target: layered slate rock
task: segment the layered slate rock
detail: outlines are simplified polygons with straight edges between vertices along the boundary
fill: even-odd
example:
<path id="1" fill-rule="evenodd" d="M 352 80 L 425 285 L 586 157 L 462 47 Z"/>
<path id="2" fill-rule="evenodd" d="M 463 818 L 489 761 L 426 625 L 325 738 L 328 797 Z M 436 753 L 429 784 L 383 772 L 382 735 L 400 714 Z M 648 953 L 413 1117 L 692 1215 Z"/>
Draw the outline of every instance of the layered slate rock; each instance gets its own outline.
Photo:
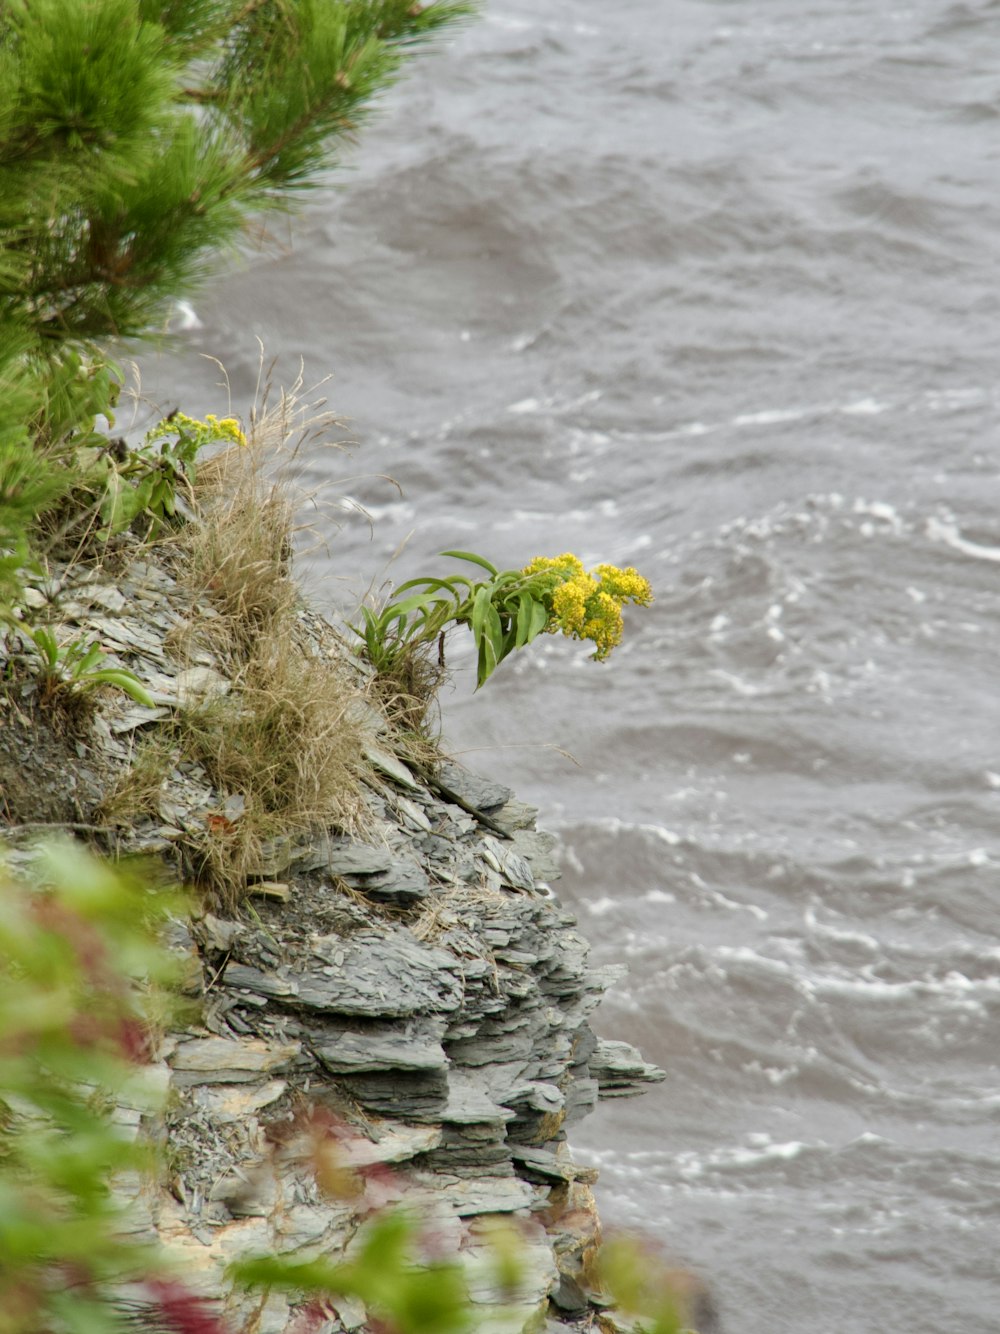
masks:
<path id="1" fill-rule="evenodd" d="M 166 1135 L 172 1171 L 163 1184 L 119 1181 L 136 1235 L 155 1235 L 179 1263 L 188 1286 L 214 1300 L 237 1328 L 251 1320 L 256 1334 L 293 1334 L 296 1301 L 280 1294 L 250 1300 L 227 1288 L 225 1266 L 240 1255 L 277 1252 L 340 1257 L 360 1243 L 369 1210 L 398 1200 L 419 1211 L 436 1241 L 467 1263 L 479 1327 L 501 1334 L 589 1319 L 596 1310 L 587 1277 L 600 1230 L 591 1189 L 596 1172 L 574 1164 L 565 1133 L 603 1097 L 631 1095 L 664 1076 L 626 1044 L 598 1039 L 589 1022 L 615 972 L 590 966 L 587 942 L 548 884 L 558 873 L 554 838 L 535 829 L 535 812 L 502 786 L 446 761 L 429 773 L 412 765 L 378 711 L 363 704 L 368 809 L 362 838 L 327 829 L 273 838 L 250 871 L 246 905 L 229 914 L 210 904 L 172 934 L 200 1013 L 190 1029 L 165 1039 L 157 1070 L 173 1091 L 165 1127 L 142 1127 L 136 1114 L 129 1133 Z M 109 695 L 83 748 L 71 802 L 45 799 L 45 817 L 86 821 L 89 802 L 129 764 L 135 732 L 154 728 L 192 701 L 238 689 L 207 650 L 175 661 L 167 637 L 184 629 L 185 604 L 168 571 L 139 560 L 116 582 L 67 577 L 61 611 L 72 634 L 98 634 L 113 663 L 133 669 L 153 688 L 153 710 Z M 241 793 L 216 790 L 199 765 L 180 764 L 162 785 L 157 813 L 120 836 L 125 847 L 170 853 L 190 827 L 203 829 L 207 812 L 239 820 Z M 485 1280 L 489 1226 L 496 1218 L 515 1218 L 523 1241 L 524 1276 L 515 1300 Z M 332 1306 L 319 1334 L 362 1329 L 368 1313 L 347 1300 Z M 301 632 L 326 654 L 348 652 L 319 618 L 303 610 Z M 323 1190 L 318 1160 L 357 1174 L 354 1193 Z M 11 809 L 19 822 L 34 819 L 26 794 Z"/>

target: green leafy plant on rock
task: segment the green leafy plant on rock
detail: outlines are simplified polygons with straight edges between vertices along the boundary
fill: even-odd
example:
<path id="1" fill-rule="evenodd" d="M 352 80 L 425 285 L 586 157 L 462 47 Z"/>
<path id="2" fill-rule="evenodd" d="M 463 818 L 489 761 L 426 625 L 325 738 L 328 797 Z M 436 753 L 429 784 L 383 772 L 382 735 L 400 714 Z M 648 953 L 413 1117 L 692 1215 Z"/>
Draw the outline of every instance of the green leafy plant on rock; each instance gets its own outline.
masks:
<path id="1" fill-rule="evenodd" d="M 595 643 L 594 659 L 604 661 L 623 636 L 623 604 L 648 605 L 652 600 L 651 586 L 635 569 L 602 564 L 588 574 L 580 560 L 570 552 L 554 558 L 537 557 L 521 569 L 498 570 L 490 561 L 474 553 L 450 550 L 441 554 L 474 564 L 487 572 L 489 578 L 476 580 L 461 574 L 444 577 L 421 576 L 400 584 L 391 600 L 378 612 L 362 606 L 363 623 L 354 629 L 362 641 L 361 651 L 381 675 L 392 675 L 411 655 L 443 641 L 442 636 L 454 626 L 465 625 L 471 630 L 477 655 L 477 688 L 482 686 L 503 659 L 544 633 L 558 633 Z"/>
<path id="2" fill-rule="evenodd" d="M 88 483 L 96 489 L 99 515 L 102 525 L 97 535 L 104 541 L 144 519 L 145 537 L 154 536 L 174 519 L 183 493 L 191 493 L 195 480 L 197 456 L 204 447 L 215 444 L 246 446 L 246 438 L 238 422 L 230 417 L 221 419 L 210 413 L 203 421 L 176 411 L 158 422 L 135 448 L 116 450 L 103 444 L 88 471 Z"/>
<path id="3" fill-rule="evenodd" d="M 123 691 L 143 707 L 154 708 L 154 702 L 137 676 L 125 667 L 104 667 L 107 657 L 96 640 L 87 641 L 81 637 L 66 645 L 60 645 L 52 631 L 45 627 L 26 627 L 24 633 L 37 652 L 40 660 L 41 702 L 46 705 L 52 703 L 61 695 L 83 695 L 102 686 L 114 687 Z"/>

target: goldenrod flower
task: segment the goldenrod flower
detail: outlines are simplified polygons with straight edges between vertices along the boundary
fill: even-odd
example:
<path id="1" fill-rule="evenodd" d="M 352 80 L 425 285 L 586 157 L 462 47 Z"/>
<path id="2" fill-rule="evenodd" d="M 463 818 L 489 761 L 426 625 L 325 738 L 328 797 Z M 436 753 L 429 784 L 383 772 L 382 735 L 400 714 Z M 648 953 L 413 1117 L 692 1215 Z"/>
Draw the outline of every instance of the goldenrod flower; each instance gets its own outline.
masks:
<path id="1" fill-rule="evenodd" d="M 604 660 L 621 640 L 623 632 L 623 620 L 621 612 L 621 604 L 610 593 L 598 591 L 588 605 L 589 618 L 584 625 L 581 637 L 592 640 L 596 646 L 594 657 L 598 660 Z"/>
<path id="2" fill-rule="evenodd" d="M 566 579 L 586 574 L 582 563 L 573 553 L 565 553 L 556 558 L 536 557 L 524 568 L 523 573 L 527 575 L 531 575 L 548 572 Z"/>
<path id="3" fill-rule="evenodd" d="M 531 583 L 534 596 L 547 606 L 549 617 L 544 629 L 549 633 L 560 633 L 579 640 L 590 639 L 595 645 L 595 659 L 604 660 L 621 640 L 623 632 L 622 605 L 627 602 L 647 606 L 653 599 L 649 582 L 632 567 L 622 569 L 610 564 L 599 564 L 593 573 L 587 573 L 581 561 L 571 552 L 556 557 L 536 557 L 521 571 Z"/>
<path id="4" fill-rule="evenodd" d="M 155 434 L 160 435 L 168 433 L 186 436 L 195 442 L 198 448 L 210 443 L 231 443 L 242 447 L 247 445 L 247 439 L 237 420 L 231 417 L 220 419 L 214 414 L 208 414 L 204 421 L 176 411 L 171 417 L 160 422 L 155 430 Z"/>
<path id="5" fill-rule="evenodd" d="M 596 569 L 601 581 L 602 588 L 621 602 L 629 601 L 639 605 L 648 605 L 652 600 L 652 590 L 650 584 L 631 566 L 623 570 L 610 564 L 599 564 Z"/>
<path id="6" fill-rule="evenodd" d="M 228 440 L 232 443 L 242 447 L 247 446 L 247 439 L 236 418 L 228 417 L 220 420 L 213 414 L 208 414 L 205 424 L 211 428 L 212 438 L 220 441 Z"/>
<path id="7" fill-rule="evenodd" d="M 474 582 L 462 574 L 448 578 L 420 577 L 398 585 L 397 596 L 377 613 L 363 606 L 363 625 L 353 627 L 364 642 L 364 651 L 379 672 L 391 672 L 412 652 L 441 639 L 451 624 L 468 626 L 473 634 L 478 659 L 477 689 L 510 653 L 532 642 L 540 633 L 560 634 L 595 644 L 594 659 L 605 660 L 623 636 L 622 606 L 626 601 L 646 606 L 653 598 L 649 583 L 634 569 L 603 564 L 588 573 L 578 557 L 568 552 L 555 557 L 536 557 L 520 569 L 500 570 L 479 554 L 452 549 L 441 554 L 471 563 L 487 571 L 490 577 Z"/>
<path id="8" fill-rule="evenodd" d="M 553 632 L 560 627 L 565 635 L 581 635 L 587 616 L 588 600 L 598 587 L 591 577 L 585 574 L 578 574 L 559 585 L 552 594 L 552 615 L 558 624 L 551 627 Z"/>

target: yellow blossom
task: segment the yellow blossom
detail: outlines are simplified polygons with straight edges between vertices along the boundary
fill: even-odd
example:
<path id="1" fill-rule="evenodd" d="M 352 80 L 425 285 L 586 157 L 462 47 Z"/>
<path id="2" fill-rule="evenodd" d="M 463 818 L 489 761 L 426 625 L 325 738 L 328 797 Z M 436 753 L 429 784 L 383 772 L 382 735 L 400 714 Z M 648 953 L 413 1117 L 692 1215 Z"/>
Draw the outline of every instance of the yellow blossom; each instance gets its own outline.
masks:
<path id="1" fill-rule="evenodd" d="M 582 637 L 593 641 L 597 647 L 594 656 L 597 660 L 604 660 L 621 640 L 623 632 L 623 621 L 620 602 L 607 592 L 600 591 L 589 601 L 588 610 L 589 616 L 583 627 Z"/>
<path id="2" fill-rule="evenodd" d="M 551 630 L 561 629 L 565 635 L 581 635 L 587 616 L 588 599 L 596 590 L 596 583 L 587 574 L 579 574 L 561 584 L 554 590 L 552 597 L 552 613 L 556 623 L 551 626 Z"/>
<path id="3" fill-rule="evenodd" d="M 244 448 L 247 444 L 247 439 L 236 418 L 228 417 L 220 420 L 213 414 L 207 414 L 206 423 L 211 429 L 213 438 L 221 441 L 226 440 Z"/>
<path id="4" fill-rule="evenodd" d="M 561 576 L 566 579 L 585 574 L 584 567 L 581 561 L 572 553 L 565 553 L 555 558 L 541 557 L 536 557 L 524 568 L 523 573 L 529 575 L 545 572 L 550 572 Z"/>
<path id="5" fill-rule="evenodd" d="M 185 436 L 195 442 L 198 448 L 209 443 L 228 443 L 246 447 L 247 442 L 246 437 L 237 420 L 231 417 L 220 419 L 214 414 L 208 414 L 204 421 L 189 416 L 179 411 L 160 423 L 156 429 L 157 433 L 169 432 Z"/>
<path id="6" fill-rule="evenodd" d="M 595 644 L 595 659 L 604 660 L 621 640 L 623 632 L 622 605 L 627 602 L 646 606 L 653 600 L 649 582 L 632 567 L 621 569 L 606 562 L 589 574 L 574 553 L 564 553 L 557 557 L 536 557 L 520 572 L 529 580 L 534 598 L 544 602 L 548 612 L 548 620 L 543 629 L 549 633 L 560 633 L 580 640 L 589 639 Z"/>
<path id="7" fill-rule="evenodd" d="M 602 588 L 621 602 L 629 601 L 639 605 L 648 605 L 653 597 L 650 583 L 632 567 L 622 569 L 610 564 L 599 564 L 596 571 L 600 578 Z"/>

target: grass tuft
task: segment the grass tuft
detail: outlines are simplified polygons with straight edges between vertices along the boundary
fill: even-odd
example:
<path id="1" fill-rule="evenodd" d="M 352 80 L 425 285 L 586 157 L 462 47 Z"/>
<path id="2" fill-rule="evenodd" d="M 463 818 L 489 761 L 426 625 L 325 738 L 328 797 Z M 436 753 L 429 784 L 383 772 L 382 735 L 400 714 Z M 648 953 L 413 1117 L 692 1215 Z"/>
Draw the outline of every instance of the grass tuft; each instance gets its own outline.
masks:
<path id="1" fill-rule="evenodd" d="M 177 744 L 167 729 L 162 728 L 138 739 L 128 765 L 120 774 L 114 786 L 103 800 L 99 809 L 100 819 L 108 824 L 126 826 L 143 817 L 163 818 L 160 809 L 160 800 L 164 793 L 169 776 L 179 757 Z"/>
<path id="2" fill-rule="evenodd" d="M 270 840 L 302 836 L 318 828 L 356 829 L 364 817 L 362 736 L 356 704 L 360 691 L 340 661 L 310 636 L 298 614 L 298 593 L 292 577 L 293 519 L 299 501 L 288 478 L 300 448 L 336 422 L 331 414 L 299 402 L 300 382 L 273 400 L 267 388 L 247 430 L 247 445 L 227 449 L 199 463 L 195 496 L 197 515 L 183 530 L 178 541 L 178 570 L 197 609 L 188 634 L 192 644 L 209 650 L 233 683 L 230 692 L 177 715 L 173 730 L 184 757 L 200 763 L 219 793 L 243 798 L 238 816 L 209 816 L 205 831 L 189 848 L 195 874 L 231 903 L 244 894 L 248 876 L 260 875 Z"/>
<path id="3" fill-rule="evenodd" d="M 265 843 L 274 838 L 303 835 L 318 827 L 357 828 L 365 808 L 361 793 L 362 743 L 360 728 L 350 714 L 356 693 L 334 661 L 324 658 L 284 634 L 274 640 L 259 639 L 252 656 L 239 673 L 232 692 L 184 714 L 177 724 L 186 756 L 202 764 L 212 783 L 221 792 L 240 795 L 244 806 L 237 817 L 212 820 L 198 849 L 204 877 L 227 898 L 239 897 L 249 875 L 260 874 Z"/>
<path id="4" fill-rule="evenodd" d="M 435 707 L 440 689 L 449 676 L 439 651 L 426 645 L 416 645 L 403 652 L 392 666 L 375 674 L 370 684 L 370 695 L 387 719 L 391 727 L 400 734 L 406 744 L 413 743 L 421 753 L 421 757 L 426 763 L 437 755 L 438 718 L 432 711 Z"/>

